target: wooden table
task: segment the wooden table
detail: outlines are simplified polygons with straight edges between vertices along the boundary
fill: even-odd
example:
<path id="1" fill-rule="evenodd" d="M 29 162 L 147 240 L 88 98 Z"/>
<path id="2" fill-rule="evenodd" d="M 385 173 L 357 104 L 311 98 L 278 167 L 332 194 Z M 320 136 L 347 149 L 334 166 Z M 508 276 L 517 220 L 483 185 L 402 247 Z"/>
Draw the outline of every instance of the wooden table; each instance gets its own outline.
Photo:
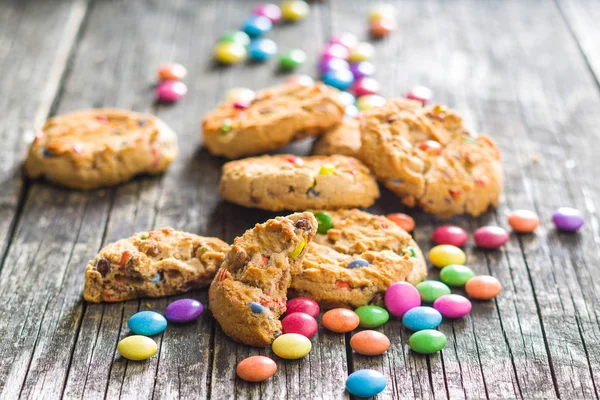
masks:
<path id="1" fill-rule="evenodd" d="M 251 354 L 270 354 L 270 350 L 251 349 L 228 340 L 208 313 L 187 326 L 170 326 L 158 339 L 160 353 L 145 362 L 127 362 L 116 353 L 116 343 L 128 334 L 126 319 L 136 311 L 149 308 L 162 311 L 171 299 L 148 299 L 108 305 L 86 304 L 82 299 L 84 265 L 104 244 L 151 227 L 169 226 L 230 241 L 249 227 L 274 215 L 223 203 L 216 190 L 222 160 L 210 156 L 200 147 L 199 122 L 231 86 L 265 87 L 282 80 L 274 65 L 240 65 L 224 69 L 213 66 L 211 51 L 222 31 L 237 28 L 254 3 L 230 0 L 101 0 L 7 1 L 0 2 L 0 252 L 0 398 L 207 398 L 302 399 L 345 398 L 344 380 L 353 369 L 374 368 L 387 375 L 388 387 L 378 398 L 598 398 L 600 389 L 600 226 L 597 210 L 600 206 L 600 44 L 600 2 L 589 0 L 532 1 L 424 0 L 397 1 L 399 29 L 390 38 L 377 43 L 376 74 L 386 96 L 399 96 L 417 82 L 433 88 L 437 100 L 460 110 L 474 129 L 489 133 L 502 148 L 507 183 L 499 208 L 477 219 L 461 217 L 450 221 L 469 230 L 485 224 L 507 225 L 506 214 L 514 208 L 536 209 L 543 221 L 535 235 L 512 235 L 509 243 L 500 251 L 481 251 L 468 244 L 469 265 L 479 273 L 494 275 L 502 281 L 505 291 L 494 301 L 475 303 L 470 317 L 442 324 L 440 330 L 448 336 L 448 345 L 441 353 L 429 357 L 412 354 L 407 345 L 409 332 L 394 320 L 381 329 L 394 343 L 385 356 L 361 357 L 349 350 L 349 337 L 319 330 L 311 353 L 301 361 L 278 361 L 279 372 L 265 384 L 249 384 L 235 378 L 235 363 Z M 140 179 L 113 189 L 82 193 L 24 180 L 20 169 L 35 127 L 49 116 L 81 108 L 115 106 L 156 113 L 178 132 L 182 153 L 164 177 Z M 369 3 L 362 0 L 335 0 L 313 4 L 309 18 L 297 24 L 277 27 L 268 35 L 283 49 L 300 46 L 310 58 L 300 71 L 313 74 L 319 51 L 330 34 L 348 30 L 364 36 Z M 189 97 L 174 106 L 155 105 L 152 91 L 158 64 L 174 59 L 188 67 Z M 407 211 L 417 219 L 416 240 L 427 251 L 432 230 L 444 222 L 416 210 L 406 210 L 393 195 L 386 191 L 371 211 L 378 213 Z M 554 208 L 567 205 L 584 211 L 587 223 L 578 234 L 556 232 L 549 218 Z M 307 152 L 310 144 L 304 141 L 281 151 Z M 206 290 L 192 294 L 205 302 Z"/>

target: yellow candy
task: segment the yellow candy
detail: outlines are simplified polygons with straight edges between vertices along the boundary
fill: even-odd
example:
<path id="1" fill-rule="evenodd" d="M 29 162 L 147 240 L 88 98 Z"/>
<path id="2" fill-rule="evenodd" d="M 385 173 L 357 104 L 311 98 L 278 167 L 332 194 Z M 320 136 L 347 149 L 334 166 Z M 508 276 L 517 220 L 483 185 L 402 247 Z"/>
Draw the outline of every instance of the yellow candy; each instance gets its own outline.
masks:
<path id="1" fill-rule="evenodd" d="M 292 21 L 296 21 L 300 20 L 304 18 L 308 15 L 310 8 L 308 4 L 304 1 L 300 0 L 286 0 L 288 1 L 283 1 L 280 5 L 282 16 L 284 20 Z"/>
<path id="2" fill-rule="evenodd" d="M 117 351 L 125 358 L 131 360 L 144 360 L 154 355 L 157 351 L 157 345 L 155 341 L 148 337 L 140 335 L 134 335 L 122 339 L 118 344 Z"/>
<path id="3" fill-rule="evenodd" d="M 383 106 L 386 102 L 385 98 L 381 96 L 377 95 L 363 95 L 358 98 L 356 102 L 357 108 L 362 111 L 377 107 Z"/>
<path id="4" fill-rule="evenodd" d="M 375 52 L 375 48 L 370 43 L 364 42 L 360 42 L 355 48 L 351 50 L 348 60 L 350 62 L 358 62 L 365 61 L 373 57 Z"/>
<path id="5" fill-rule="evenodd" d="M 225 96 L 226 100 L 239 100 L 250 103 L 254 100 L 255 96 L 255 92 L 248 88 L 239 87 L 235 87 L 226 91 Z"/>
<path id="6" fill-rule="evenodd" d="M 377 4 L 370 10 L 369 15 L 369 19 L 371 22 L 383 19 L 395 19 L 397 12 L 396 7 L 390 4 L 382 3 L 384 4 Z"/>
<path id="7" fill-rule="evenodd" d="M 429 253 L 429 258 L 433 265 L 442 268 L 448 265 L 455 264 L 459 264 L 463 265 L 466 261 L 466 256 L 464 252 L 459 248 L 455 246 L 449 245 L 439 245 L 432 248 Z"/>
<path id="8" fill-rule="evenodd" d="M 329 175 L 334 173 L 335 171 L 335 166 L 331 164 L 324 164 L 320 169 L 319 174 L 322 175 Z"/>
<path id="9" fill-rule="evenodd" d="M 272 344 L 272 351 L 278 356 L 285 359 L 298 359 L 303 357 L 311 351 L 312 345 L 310 340 L 306 337 L 302 335 L 294 333 L 290 333 L 288 334 L 284 334 L 275 339 Z"/>
<path id="10" fill-rule="evenodd" d="M 290 253 L 290 257 L 295 260 L 300 254 L 304 248 L 306 244 L 306 243 L 305 239 L 302 239 L 302 242 Z"/>
<path id="11" fill-rule="evenodd" d="M 215 47 L 214 54 L 215 58 L 220 62 L 226 64 L 231 64 L 239 62 L 245 59 L 246 55 L 246 49 L 243 44 L 235 43 L 230 43 L 224 42 L 219 44 Z"/>

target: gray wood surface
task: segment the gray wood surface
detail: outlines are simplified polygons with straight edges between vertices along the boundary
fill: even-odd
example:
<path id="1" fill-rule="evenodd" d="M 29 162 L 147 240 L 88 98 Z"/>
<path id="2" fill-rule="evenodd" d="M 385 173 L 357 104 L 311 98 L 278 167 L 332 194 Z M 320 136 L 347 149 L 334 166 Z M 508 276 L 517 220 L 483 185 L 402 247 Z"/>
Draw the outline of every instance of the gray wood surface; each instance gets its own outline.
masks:
<path id="1" fill-rule="evenodd" d="M 108 305 L 86 304 L 81 297 L 85 264 L 103 245 L 139 230 L 168 226 L 230 241 L 254 224 L 275 215 L 223 203 L 216 190 L 223 160 L 209 156 L 202 148 L 198 125 L 203 114 L 215 106 L 229 86 L 264 87 L 284 80 L 273 62 L 217 68 L 210 54 L 221 32 L 238 27 L 253 7 L 255 1 L 59 0 L 51 1 L 0 1 L 0 104 L 4 115 L 0 122 L 0 250 L 0 398 L 241 398 L 268 399 L 349 398 L 343 387 L 349 371 L 372 367 L 386 374 L 389 386 L 377 398 L 599 398 L 600 362 L 600 228 L 597 211 L 600 206 L 599 173 L 600 103 L 599 3 L 589 0 L 532 1 L 422 0 L 398 1 L 398 32 L 376 43 L 376 74 L 385 96 L 398 96 L 418 82 L 433 88 L 436 99 L 461 111 L 474 129 L 490 134 L 502 148 L 507 185 L 499 207 L 479 218 L 455 217 L 450 221 L 469 230 L 490 223 L 507 227 L 506 216 L 512 208 L 536 209 L 543 221 L 535 235 L 514 235 L 501 251 L 483 251 L 467 245 L 469 265 L 478 272 L 499 277 L 505 290 L 494 302 L 476 302 L 469 317 L 453 322 L 445 321 L 439 329 L 448 336 L 448 346 L 439 354 L 425 357 L 413 354 L 407 347 L 409 332 L 395 319 L 379 329 L 393 341 L 390 350 L 381 357 L 360 357 L 349 348 L 349 335 L 332 334 L 320 328 L 308 357 L 297 361 L 281 361 L 267 349 L 252 349 L 229 341 L 207 311 L 195 324 L 169 327 L 157 340 L 160 352 L 146 362 L 127 362 L 116 353 L 116 342 L 128 335 L 127 318 L 140 309 L 163 310 L 172 299 L 148 299 Z M 139 178 L 118 188 L 81 193 L 23 180 L 20 166 L 34 131 L 48 116 L 81 108 L 115 106 L 156 113 L 177 131 L 182 154 L 163 177 Z M 360 0 L 332 0 L 312 3 L 311 16 L 298 24 L 277 26 L 269 35 L 282 50 L 298 47 L 306 51 L 310 60 L 298 71 L 314 75 L 319 50 L 332 32 L 351 31 L 366 39 L 368 2 Z M 152 92 L 157 65 L 173 59 L 188 67 L 189 97 L 173 106 L 155 105 Z M 430 234 L 444 221 L 416 210 L 407 210 L 386 190 L 371 211 L 380 213 L 407 211 L 418 221 L 414 236 L 425 251 L 431 247 Z M 279 372 L 267 382 L 253 385 L 235 378 L 235 364 L 253 353 L 271 355 L 278 361 Z M 578 234 L 556 233 L 550 220 L 553 209 L 568 204 L 585 212 L 587 223 Z M 305 154 L 311 143 L 303 141 L 279 150 Z M 191 294 L 206 303 L 206 290 Z M 436 279 L 439 271 L 431 269 L 430 277 Z"/>

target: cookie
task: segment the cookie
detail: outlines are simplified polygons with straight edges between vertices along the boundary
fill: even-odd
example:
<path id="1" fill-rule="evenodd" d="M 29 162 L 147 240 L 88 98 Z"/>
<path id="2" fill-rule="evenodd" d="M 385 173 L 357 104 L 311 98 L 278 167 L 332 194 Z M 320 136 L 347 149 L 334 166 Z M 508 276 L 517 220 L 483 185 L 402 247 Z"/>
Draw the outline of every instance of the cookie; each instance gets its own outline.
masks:
<path id="1" fill-rule="evenodd" d="M 228 244 L 217 238 L 200 236 L 167 228 L 146 232 L 139 232 L 129 238 L 120 240 L 105 247 L 99 253 L 86 267 L 84 294 L 85 300 L 92 302 L 117 302 L 142 297 L 162 297 L 208 286 L 230 248 Z"/>
<path id="2" fill-rule="evenodd" d="M 65 114 L 49 119 L 37 134 L 30 148 L 25 165 L 25 171 L 30 178 L 44 177 L 49 181 L 74 189 L 89 190 L 118 184 L 129 180 L 138 174 L 157 174 L 166 170 L 177 154 L 177 138 L 174 132 L 163 122 L 152 115 L 117 109 L 94 109 Z"/>
<path id="3" fill-rule="evenodd" d="M 287 291 L 290 284 L 292 275 L 299 271 L 305 251 L 306 244 L 310 242 L 317 229 L 317 223 L 312 213 L 305 212 L 290 215 L 286 217 L 277 217 L 246 231 L 242 236 L 235 239 L 232 247 L 210 287 L 209 294 L 209 307 L 224 332 L 235 341 L 252 346 L 261 347 L 269 345 L 281 332 L 281 324 L 278 318 L 286 311 Z"/>
<path id="4" fill-rule="evenodd" d="M 402 99 L 388 101 L 384 106 L 364 111 L 361 118 L 361 148 L 359 157 L 391 191 L 400 196 L 404 205 L 411 207 L 419 206 L 425 211 L 445 218 L 465 212 L 477 217 L 491 206 L 497 206 L 502 189 L 503 172 L 500 160 L 500 151 L 491 139 L 484 135 L 473 136 L 465 127 L 462 118 L 455 112 L 442 105 L 424 107 L 418 102 Z"/>
<path id="5" fill-rule="evenodd" d="M 384 216 L 373 215 L 359 210 L 324 211 L 332 218 L 333 226 L 325 234 L 318 233 L 307 247 L 301 271 L 293 277 L 289 292 L 290 297 L 308 297 L 314 299 L 325 309 L 340 307 L 354 308 L 369 304 L 382 305 L 385 292 L 392 283 L 399 281 L 406 281 L 414 285 L 423 280 L 427 272 L 426 263 L 420 249 L 410 235 Z"/>
<path id="6" fill-rule="evenodd" d="M 341 123 L 327 131 L 317 138 L 313 145 L 312 154 L 317 155 L 330 155 L 339 154 L 353 157 L 357 157 L 361 146 L 359 123 L 357 119 L 345 117 Z"/>
<path id="7" fill-rule="evenodd" d="M 299 157 L 291 155 L 277 155 L 250 158 L 226 163 L 223 167 L 219 190 L 222 196 L 228 201 L 247 207 L 276 211 L 285 210 L 304 210 L 312 208 L 321 208 L 332 209 L 371 206 L 379 196 L 379 189 L 376 181 L 367 167 L 357 159 L 340 155 Z"/>
<path id="8" fill-rule="evenodd" d="M 210 153 L 232 159 L 269 152 L 285 145 L 296 139 L 319 134 L 339 123 L 344 115 L 344 106 L 339 97 L 339 91 L 319 82 L 312 84 L 287 83 L 283 85 L 258 91 L 254 100 L 247 103 L 240 100 L 230 100 L 223 103 L 216 109 L 205 116 L 202 124 L 204 143 Z"/>

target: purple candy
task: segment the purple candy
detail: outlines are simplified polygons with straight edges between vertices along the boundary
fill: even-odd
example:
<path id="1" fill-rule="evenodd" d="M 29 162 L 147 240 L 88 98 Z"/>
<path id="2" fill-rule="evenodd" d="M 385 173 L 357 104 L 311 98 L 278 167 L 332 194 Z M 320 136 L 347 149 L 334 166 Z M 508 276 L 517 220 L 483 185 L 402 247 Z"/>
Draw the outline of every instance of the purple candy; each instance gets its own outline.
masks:
<path id="1" fill-rule="evenodd" d="M 375 72 L 375 68 L 374 64 L 368 61 L 361 61 L 363 62 L 353 63 L 350 66 L 350 70 L 353 74 L 356 80 L 361 78 L 372 76 Z"/>
<path id="2" fill-rule="evenodd" d="M 168 305 L 165 311 L 165 316 L 169 322 L 181 323 L 185 323 L 193 321 L 201 315 L 204 308 L 201 302 L 194 299 L 186 298 L 184 299 L 176 300 Z"/>
<path id="3" fill-rule="evenodd" d="M 466 315 L 471 311 L 472 305 L 470 301 L 466 298 L 462 296 L 454 294 L 448 294 L 440 297 L 433 302 L 433 307 L 441 313 L 443 317 L 450 318 L 460 318 Z"/>
<path id="4" fill-rule="evenodd" d="M 328 44 L 323 51 L 321 55 L 322 59 L 334 58 L 347 59 L 349 55 L 349 51 L 345 46 L 338 44 L 334 43 L 332 44 Z"/>
<path id="5" fill-rule="evenodd" d="M 583 215 L 576 209 L 568 207 L 562 207 L 553 212 L 552 218 L 554 225 L 555 223 L 556 228 L 562 231 L 576 231 L 583 226 L 585 221 Z"/>
<path id="6" fill-rule="evenodd" d="M 396 282 L 389 286 L 385 294 L 385 298 L 384 299 L 387 310 L 393 315 L 397 317 L 402 317 L 408 310 L 421 305 L 421 298 L 417 289 L 412 285 L 406 282 Z"/>
<path id="7" fill-rule="evenodd" d="M 358 43 L 358 39 L 357 38 L 354 34 L 346 32 L 347 33 L 342 33 L 335 36 L 330 39 L 329 43 L 334 44 L 339 44 L 347 48 L 347 49 L 351 49 L 355 47 Z"/>
<path id="8" fill-rule="evenodd" d="M 320 65 L 320 69 L 322 73 L 324 73 L 331 70 L 341 70 L 345 69 L 345 70 L 349 69 L 349 65 L 348 62 L 342 59 L 338 58 L 326 58 L 321 61 Z"/>

